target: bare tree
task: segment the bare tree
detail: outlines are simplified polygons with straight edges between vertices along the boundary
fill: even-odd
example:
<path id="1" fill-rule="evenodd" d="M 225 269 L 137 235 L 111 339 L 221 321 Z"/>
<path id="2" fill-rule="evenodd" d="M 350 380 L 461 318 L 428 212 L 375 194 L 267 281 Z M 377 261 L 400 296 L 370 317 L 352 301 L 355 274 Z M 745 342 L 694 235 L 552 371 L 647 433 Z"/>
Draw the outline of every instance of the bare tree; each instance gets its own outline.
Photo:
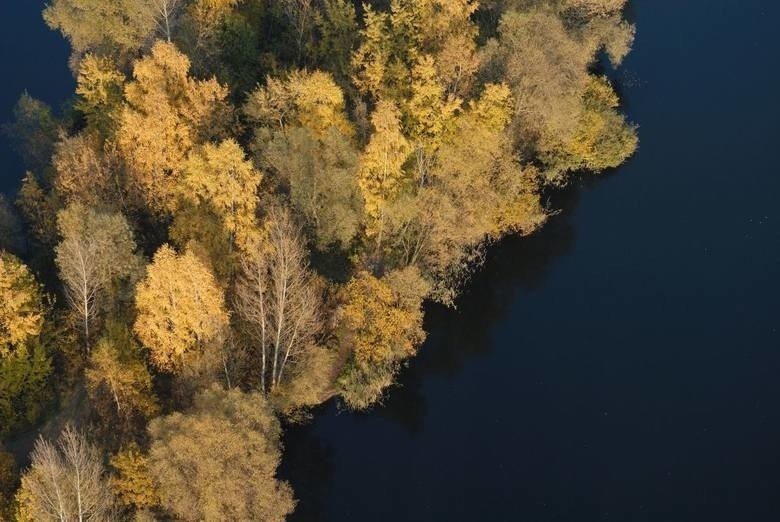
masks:
<path id="1" fill-rule="evenodd" d="M 153 0 L 153 3 L 155 11 L 155 18 L 159 29 L 165 36 L 168 42 L 171 42 L 172 38 L 172 30 L 176 22 L 182 4 L 181 0 Z"/>
<path id="2" fill-rule="evenodd" d="M 135 275 L 140 271 L 142 260 L 135 252 L 136 247 L 129 224 L 121 214 L 101 213 L 77 203 L 69 206 L 58 214 L 58 228 L 63 239 L 56 248 L 56 261 L 64 287 L 65 294 L 71 307 L 79 317 L 82 324 L 85 348 L 89 353 L 91 330 L 91 326 L 98 314 L 101 306 L 101 299 L 112 282 L 118 279 Z"/>
<path id="3" fill-rule="evenodd" d="M 269 216 L 267 243 L 265 249 L 242 261 L 242 272 L 237 281 L 234 307 L 247 326 L 247 331 L 257 344 L 260 356 L 260 374 L 261 386 L 264 391 L 273 390 L 282 380 L 287 364 L 312 345 L 320 327 L 320 300 L 309 267 L 305 248 L 302 242 L 300 230 L 293 222 L 286 210 L 272 209 Z"/>
<path id="4" fill-rule="evenodd" d="M 22 478 L 22 488 L 26 490 L 27 495 L 23 497 L 27 505 L 23 506 L 37 520 L 77 521 L 82 522 L 115 520 L 114 500 L 111 494 L 101 456 L 96 447 L 90 444 L 83 435 L 68 424 L 60 435 L 56 445 L 42 438 L 37 440 L 31 456 L 31 465 Z"/>

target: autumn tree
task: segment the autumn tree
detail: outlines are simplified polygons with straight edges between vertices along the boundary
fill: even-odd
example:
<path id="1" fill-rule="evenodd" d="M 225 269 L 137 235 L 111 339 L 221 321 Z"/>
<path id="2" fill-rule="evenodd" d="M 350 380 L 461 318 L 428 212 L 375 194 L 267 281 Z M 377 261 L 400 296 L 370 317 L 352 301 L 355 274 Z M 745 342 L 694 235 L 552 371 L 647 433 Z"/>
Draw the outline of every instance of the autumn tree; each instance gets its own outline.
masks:
<path id="1" fill-rule="evenodd" d="M 280 0 L 281 7 L 292 29 L 295 36 L 295 42 L 297 53 L 296 61 L 300 62 L 308 34 L 312 28 L 314 8 L 314 4 L 313 0 Z"/>
<path id="2" fill-rule="evenodd" d="M 344 304 L 341 314 L 340 333 L 342 344 L 350 350 L 350 361 L 339 379 L 342 396 L 351 407 L 358 409 L 366 408 L 381 397 L 384 388 L 391 384 L 399 363 L 412 355 L 425 338 L 422 323 L 421 301 L 427 290 L 427 285 L 421 280 L 417 271 L 411 268 L 404 271 L 391 273 L 381 280 L 364 271 L 357 274 L 344 288 Z"/>
<path id="3" fill-rule="evenodd" d="M 250 94 L 243 109 L 249 121 L 256 126 L 256 135 L 263 139 L 266 135 L 258 132 L 257 128 L 284 131 L 291 127 L 302 127 L 307 129 L 317 138 L 323 138 L 332 127 L 346 136 L 351 136 L 354 132 L 345 112 L 345 99 L 342 91 L 329 74 L 321 71 L 310 72 L 295 70 L 283 78 L 268 77 L 265 85 L 256 89 Z"/>
<path id="4" fill-rule="evenodd" d="M 451 133 L 439 146 L 427 185 L 421 188 L 414 197 L 401 198 L 387 210 L 388 236 L 394 255 L 385 257 L 401 266 L 413 264 L 419 267 L 434 284 L 433 297 L 441 302 L 450 303 L 474 268 L 481 262 L 484 244 L 508 233 L 531 233 L 546 219 L 537 191 L 537 172 L 533 167 L 521 166 L 513 150 L 511 140 L 505 131 L 514 111 L 508 86 L 488 84 L 479 98 L 470 102 L 465 110 L 454 119 Z"/>
<path id="5" fill-rule="evenodd" d="M 156 28 L 154 0 L 117 0 L 107 4 L 101 0 L 54 0 L 44 9 L 43 18 L 51 29 L 60 31 L 71 44 L 76 59 L 87 52 L 93 52 L 103 55 L 126 59 L 148 44 Z"/>
<path id="6" fill-rule="evenodd" d="M 81 60 L 77 77 L 76 93 L 78 98 L 73 107 L 84 115 L 89 130 L 104 139 L 112 136 L 116 129 L 124 100 L 124 92 L 125 76 L 117 68 L 113 61 L 106 57 L 89 54 Z"/>
<path id="7" fill-rule="evenodd" d="M 206 144 L 193 150 L 184 164 L 181 184 L 176 188 L 182 201 L 171 231 L 172 239 L 183 245 L 192 239 L 207 246 L 213 266 L 222 268 L 221 273 L 229 274 L 232 269 L 233 257 L 242 252 L 252 251 L 256 249 L 261 236 L 256 219 L 258 198 L 256 193 L 262 177 L 253 167 L 236 141 L 229 139 L 217 145 Z M 213 223 L 206 228 L 203 223 Z"/>
<path id="8" fill-rule="evenodd" d="M 35 520 L 46 521 L 81 520 L 114 520 L 114 500 L 110 492 L 101 454 L 95 446 L 88 442 L 83 434 L 68 425 L 62 432 L 55 444 L 41 437 L 36 442 L 31 457 L 31 464 L 22 477 L 21 498 L 24 511 Z"/>
<path id="9" fill-rule="evenodd" d="M 607 79 L 592 76 L 582 98 L 583 107 L 574 136 L 566 140 L 546 142 L 542 146 L 541 157 L 550 165 L 559 170 L 570 170 L 585 169 L 597 172 L 620 165 L 633 154 L 639 144 L 635 127 L 627 122 L 624 116 L 618 113 L 616 109 L 619 104 L 618 98 Z"/>
<path id="10" fill-rule="evenodd" d="M 324 0 L 319 9 L 314 15 L 314 24 L 317 36 L 310 44 L 309 54 L 313 56 L 320 66 L 331 73 L 338 83 L 343 87 L 348 84 L 351 73 L 351 60 L 353 51 L 359 35 L 359 29 L 354 4 L 348 0 Z"/>
<path id="11" fill-rule="evenodd" d="M 121 214 L 101 212 L 87 207 L 80 203 L 73 203 L 58 213 L 58 227 L 62 240 L 55 249 L 55 259 L 68 302 L 75 315 L 79 318 L 85 350 L 89 352 L 91 338 L 95 329 L 93 324 L 111 304 L 110 296 L 121 297 L 121 285 L 134 282 L 143 266 L 143 260 L 136 252 L 136 246 L 130 226 Z"/>
<path id="12" fill-rule="evenodd" d="M 273 390 L 283 381 L 288 365 L 293 365 L 303 352 L 311 348 L 320 329 L 320 298 L 308 266 L 307 252 L 302 242 L 300 231 L 294 224 L 286 211 L 272 208 L 268 217 L 266 246 L 244 258 L 241 273 L 236 285 L 235 307 L 246 326 L 246 331 L 253 338 L 260 360 L 258 369 L 261 391 Z"/>
<path id="13" fill-rule="evenodd" d="M 71 137 L 64 137 L 58 142 L 52 161 L 55 172 L 54 186 L 60 196 L 67 202 L 77 202 L 94 207 L 120 203 L 118 196 L 118 182 L 116 178 L 116 173 L 109 159 L 102 154 L 100 145 L 95 137 L 85 134 L 81 134 Z"/>
<path id="14" fill-rule="evenodd" d="M 458 95 L 468 92 L 479 64 L 476 46 L 477 27 L 471 20 L 471 15 L 476 11 L 478 4 L 471 0 L 391 0 L 389 12 L 376 11 L 369 5 L 364 11 L 364 27 L 361 31 L 362 42 L 353 55 L 352 65 L 354 73 L 353 80 L 359 92 L 376 100 L 384 98 L 399 104 L 409 96 L 411 73 L 425 54 L 430 57 L 436 70 L 437 79 L 448 94 Z"/>
<path id="15" fill-rule="evenodd" d="M 31 338 L 40 334 L 44 319 L 43 296 L 41 287 L 27 266 L 14 256 L 0 251 L 0 358 L 7 356 L 12 352 L 22 346 Z"/>
<path id="16" fill-rule="evenodd" d="M 154 480 L 149 471 L 149 458 L 136 443 L 132 443 L 111 457 L 110 464 L 115 473 L 110 479 L 110 486 L 116 497 L 123 505 L 137 509 L 154 508 L 160 504 L 160 498 Z"/>
<path id="17" fill-rule="evenodd" d="M 403 168 L 412 148 L 408 141 L 401 132 L 400 114 L 397 108 L 390 102 L 380 101 L 371 117 L 374 132 L 361 157 L 358 181 L 364 199 L 365 213 L 369 221 L 366 226 L 366 232 L 369 236 L 376 237 L 377 243 L 381 243 L 385 219 L 386 207 L 399 193 L 408 177 Z"/>
<path id="18" fill-rule="evenodd" d="M 61 206 L 60 198 L 55 191 L 46 190 L 36 175 L 28 170 L 22 180 L 16 201 L 24 222 L 31 234 L 30 239 L 44 247 L 51 247 L 58 241 L 57 226 L 57 213 Z"/>
<path id="19" fill-rule="evenodd" d="M 175 210 L 177 189 L 186 158 L 195 145 L 224 137 L 233 126 L 232 109 L 226 99 L 229 91 L 214 79 L 196 80 L 188 76 L 191 61 L 172 44 L 158 41 L 152 48 L 151 54 L 137 61 L 133 69 L 134 80 L 125 87 L 126 105 L 121 113 L 117 133 L 117 142 L 128 167 L 130 189 L 155 213 L 168 213 Z"/>
<path id="20" fill-rule="evenodd" d="M 257 393 L 245 394 L 237 389 L 226 391 L 213 386 L 196 396 L 193 408 L 185 413 L 176 413 L 155 419 L 148 427 L 152 442 L 149 454 L 149 470 L 158 488 L 162 506 L 181 519 L 210 521 L 225 520 L 244 520 L 283 521 L 295 506 L 290 485 L 276 479 L 275 475 L 280 459 L 280 424 L 263 396 Z"/>
<path id="21" fill-rule="evenodd" d="M 22 158 L 27 168 L 39 173 L 46 169 L 50 160 L 61 129 L 60 125 L 48 105 L 24 92 L 20 97 L 13 109 L 13 120 L 9 123 L 2 125 L 3 132 L 9 140 L 13 148 Z"/>
<path id="22" fill-rule="evenodd" d="M 47 403 L 49 398 L 48 379 L 52 369 L 51 360 L 40 339 L 44 325 L 44 297 L 41 287 L 27 267 L 12 255 L 0 251 L 0 435 L 13 429 L 22 423 L 35 421 Z"/>
<path id="23" fill-rule="evenodd" d="M 151 359 L 155 366 L 165 371 L 178 371 L 212 343 L 219 343 L 227 325 L 228 315 L 225 309 L 223 292 L 218 286 L 209 268 L 190 249 L 179 255 L 169 246 L 163 245 L 154 256 L 152 263 L 148 266 L 146 276 L 136 287 L 135 301 L 138 314 L 133 328 L 140 341 L 150 350 Z"/>
<path id="24" fill-rule="evenodd" d="M 155 20 L 157 25 L 158 31 L 168 42 L 172 41 L 173 31 L 178 23 L 180 14 L 185 0 L 152 0 L 152 4 L 155 10 Z"/>
<path id="25" fill-rule="evenodd" d="M 264 165 L 275 177 L 278 183 L 289 190 L 292 207 L 301 218 L 319 246 L 323 249 L 334 242 L 345 248 L 358 232 L 363 210 L 362 195 L 357 183 L 358 152 L 352 141 L 334 128 L 330 129 L 324 137 L 318 139 L 308 130 L 302 127 L 294 127 L 283 133 L 278 131 L 265 146 L 261 157 Z"/>
<path id="26" fill-rule="evenodd" d="M 127 327 L 118 323 L 108 323 L 105 335 L 99 340 L 90 354 L 88 367 L 85 371 L 86 385 L 91 400 L 96 404 L 100 403 L 101 395 L 107 395 L 116 409 L 117 414 L 126 417 L 136 413 L 148 418 L 153 416 L 160 410 L 153 390 L 151 376 L 143 360 L 140 348 Z"/>

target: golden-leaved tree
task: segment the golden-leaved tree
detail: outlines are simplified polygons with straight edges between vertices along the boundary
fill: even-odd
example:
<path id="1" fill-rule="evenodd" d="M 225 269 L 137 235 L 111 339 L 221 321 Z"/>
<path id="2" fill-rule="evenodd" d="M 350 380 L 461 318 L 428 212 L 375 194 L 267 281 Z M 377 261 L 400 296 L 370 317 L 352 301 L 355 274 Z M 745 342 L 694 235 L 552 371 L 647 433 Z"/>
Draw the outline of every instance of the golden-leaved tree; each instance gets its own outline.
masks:
<path id="1" fill-rule="evenodd" d="M 111 323 L 107 326 L 105 335 L 101 337 L 90 354 L 89 365 L 85 371 L 86 385 L 90 398 L 95 405 L 100 404 L 102 395 L 109 397 L 118 415 L 128 417 L 137 414 L 147 417 L 152 417 L 158 412 L 159 406 L 153 391 L 151 376 L 143 360 L 140 348 L 127 327 L 119 323 Z"/>
<path id="2" fill-rule="evenodd" d="M 0 252 L 0 357 L 6 356 L 31 338 L 40 334 L 44 320 L 43 297 L 42 289 L 27 266 L 14 256 L 4 252 Z"/>
<path id="3" fill-rule="evenodd" d="M 207 248 L 212 265 L 222 274 L 228 274 L 232 271 L 235 255 L 252 251 L 257 248 L 261 238 L 256 216 L 258 199 L 257 192 L 262 176 L 253 167 L 236 141 L 229 139 L 216 145 L 208 143 L 193 150 L 184 164 L 181 182 L 176 189 L 181 200 L 171 231 L 171 237 L 179 244 L 184 245 L 192 239 Z"/>
<path id="4" fill-rule="evenodd" d="M 178 51 L 173 44 L 159 41 L 152 47 L 151 54 L 137 61 L 133 69 L 134 80 L 125 87 L 126 105 L 121 113 L 117 133 L 117 141 L 128 167 L 130 187 L 153 212 L 168 213 L 174 210 L 177 202 L 176 192 L 188 154 L 196 144 L 227 137 L 234 124 L 233 110 L 227 100 L 228 90 L 214 79 L 196 80 L 189 76 L 190 62 L 187 56 Z"/>
<path id="5" fill-rule="evenodd" d="M 381 397 L 383 390 L 390 385 L 400 362 L 414 354 L 426 336 L 422 328 L 422 300 L 428 290 L 428 286 L 414 267 L 400 271 L 392 272 L 380 279 L 365 271 L 360 272 L 344 287 L 343 298 L 344 305 L 340 315 L 340 337 L 343 347 L 350 351 L 349 362 L 339 379 L 342 395 L 349 406 L 357 409 L 366 408 Z"/>
<path id="6" fill-rule="evenodd" d="M 135 299 L 138 314 L 133 328 L 140 341 L 150 350 L 151 359 L 155 366 L 165 371 L 175 371 L 180 369 L 213 343 L 220 343 L 228 322 L 228 314 L 225 308 L 223 291 L 218 285 L 208 266 L 190 250 L 178 255 L 170 246 L 164 245 L 155 253 L 152 263 L 148 266 L 146 276 L 137 284 Z"/>
<path id="7" fill-rule="evenodd" d="M 374 132 L 361 157 L 358 183 L 362 193 L 365 205 L 365 213 L 367 218 L 366 233 L 371 237 L 376 237 L 377 244 L 381 244 L 385 220 L 386 208 L 401 191 L 405 182 L 409 179 L 403 168 L 412 150 L 412 146 L 401 131 L 400 113 L 392 102 L 380 101 L 371 117 Z"/>

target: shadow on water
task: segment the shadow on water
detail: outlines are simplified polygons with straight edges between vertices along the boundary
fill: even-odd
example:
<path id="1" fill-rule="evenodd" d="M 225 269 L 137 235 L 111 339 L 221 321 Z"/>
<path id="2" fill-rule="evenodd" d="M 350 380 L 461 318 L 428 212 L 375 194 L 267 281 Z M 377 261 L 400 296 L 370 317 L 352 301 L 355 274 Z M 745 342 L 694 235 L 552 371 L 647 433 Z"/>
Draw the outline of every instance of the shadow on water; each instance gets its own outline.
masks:
<path id="1" fill-rule="evenodd" d="M 417 355 L 401 373 L 397 385 L 390 389 L 383 404 L 367 412 L 359 413 L 342 412 L 333 400 L 315 410 L 310 424 L 288 427 L 285 432 L 285 448 L 280 477 L 291 482 L 299 503 L 290 521 L 295 522 L 321 521 L 331 493 L 329 486 L 334 473 L 335 449 L 316 433 L 318 419 L 336 415 L 349 416 L 357 422 L 367 422 L 376 417 L 396 423 L 413 436 L 423 431 L 426 414 L 426 403 L 423 385 L 432 377 L 455 378 L 472 359 L 486 355 L 494 346 L 489 337 L 496 323 L 503 319 L 518 292 L 531 291 L 543 283 L 557 259 L 569 254 L 575 241 L 575 231 L 571 219 L 583 189 L 599 180 L 589 176 L 550 196 L 549 207 L 562 210 L 533 236 L 507 238 L 489 249 L 485 264 L 473 277 L 454 309 L 434 304 L 426 305 L 425 328 L 429 336 Z"/>
<path id="2" fill-rule="evenodd" d="M 489 339 L 495 325 L 504 318 L 517 293 L 533 290 L 543 283 L 555 261 L 570 252 L 575 240 L 575 232 L 570 217 L 579 200 L 582 186 L 578 184 L 551 196 L 550 208 L 562 209 L 560 213 L 552 217 L 540 231 L 528 237 L 510 237 L 490 247 L 485 264 L 473 277 L 454 309 L 434 304 L 426 306 L 425 330 L 430 334 L 416 357 L 412 359 L 399 377 L 399 384 L 390 390 L 383 406 L 375 410 L 372 414 L 398 423 L 413 434 L 422 430 L 425 414 L 425 400 L 421 388 L 425 380 L 433 376 L 453 378 L 459 374 L 472 358 L 486 355 L 496 345 Z"/>

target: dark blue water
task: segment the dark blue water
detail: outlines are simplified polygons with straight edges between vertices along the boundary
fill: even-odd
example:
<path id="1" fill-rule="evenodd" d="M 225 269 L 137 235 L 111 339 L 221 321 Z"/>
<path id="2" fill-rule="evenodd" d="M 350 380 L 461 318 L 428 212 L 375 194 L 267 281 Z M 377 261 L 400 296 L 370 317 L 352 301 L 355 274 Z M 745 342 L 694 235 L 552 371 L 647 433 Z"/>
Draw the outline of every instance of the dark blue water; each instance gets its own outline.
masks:
<path id="1" fill-rule="evenodd" d="M 12 119 L 13 107 L 20 95 L 27 90 L 31 96 L 48 103 L 56 113 L 65 99 L 72 95 L 75 84 L 67 65 L 69 50 L 67 45 L 60 35 L 49 30 L 43 21 L 41 14 L 46 2 L 42 0 L 2 0 L 0 10 L 0 60 L 4 72 L 0 81 L 0 123 L 6 123 Z M 3 134 L 0 138 L 0 193 L 11 193 L 15 190 L 24 174 L 23 162 L 11 149 L 7 140 Z"/>
<path id="2" fill-rule="evenodd" d="M 432 334 L 384 406 L 367 415 L 339 414 L 332 404 L 317 413 L 313 424 L 288 435 L 286 467 L 300 501 L 296 520 L 355 521 L 439 520 L 444 521 L 780 521 L 780 306 L 780 174 L 778 166 L 780 95 L 780 3 L 761 0 L 634 0 L 631 12 L 639 30 L 635 50 L 618 75 L 630 118 L 641 126 L 639 154 L 617 172 L 565 194 L 559 203 L 566 211 L 536 237 L 499 246 L 456 312 L 432 309 L 426 326 Z"/>
<path id="3" fill-rule="evenodd" d="M 440 520 L 447 521 L 772 521 L 780 520 L 780 343 L 777 330 L 780 287 L 780 173 L 777 164 L 780 79 L 780 41 L 776 30 L 780 3 L 761 0 L 634 0 L 631 12 L 639 31 L 635 50 L 617 76 L 630 118 L 640 125 L 641 149 L 630 163 L 606 177 L 583 182 L 554 199 L 566 211 L 531 239 L 508 241 L 497 247 L 455 312 L 431 306 L 426 321 L 430 337 L 384 405 L 367 414 L 339 413 L 333 403 L 318 410 L 312 424 L 288 431 L 284 470 L 300 498 L 295 520 L 358 521 Z M 0 85 L 0 119 L 7 119 L 13 102 L 24 88 L 56 106 L 72 92 L 65 44 L 40 22 L 41 1 L 21 0 L 2 6 L 0 39 L 6 73 Z M 0 159 L 3 191 L 17 184 L 22 166 L 2 145 Z"/>

